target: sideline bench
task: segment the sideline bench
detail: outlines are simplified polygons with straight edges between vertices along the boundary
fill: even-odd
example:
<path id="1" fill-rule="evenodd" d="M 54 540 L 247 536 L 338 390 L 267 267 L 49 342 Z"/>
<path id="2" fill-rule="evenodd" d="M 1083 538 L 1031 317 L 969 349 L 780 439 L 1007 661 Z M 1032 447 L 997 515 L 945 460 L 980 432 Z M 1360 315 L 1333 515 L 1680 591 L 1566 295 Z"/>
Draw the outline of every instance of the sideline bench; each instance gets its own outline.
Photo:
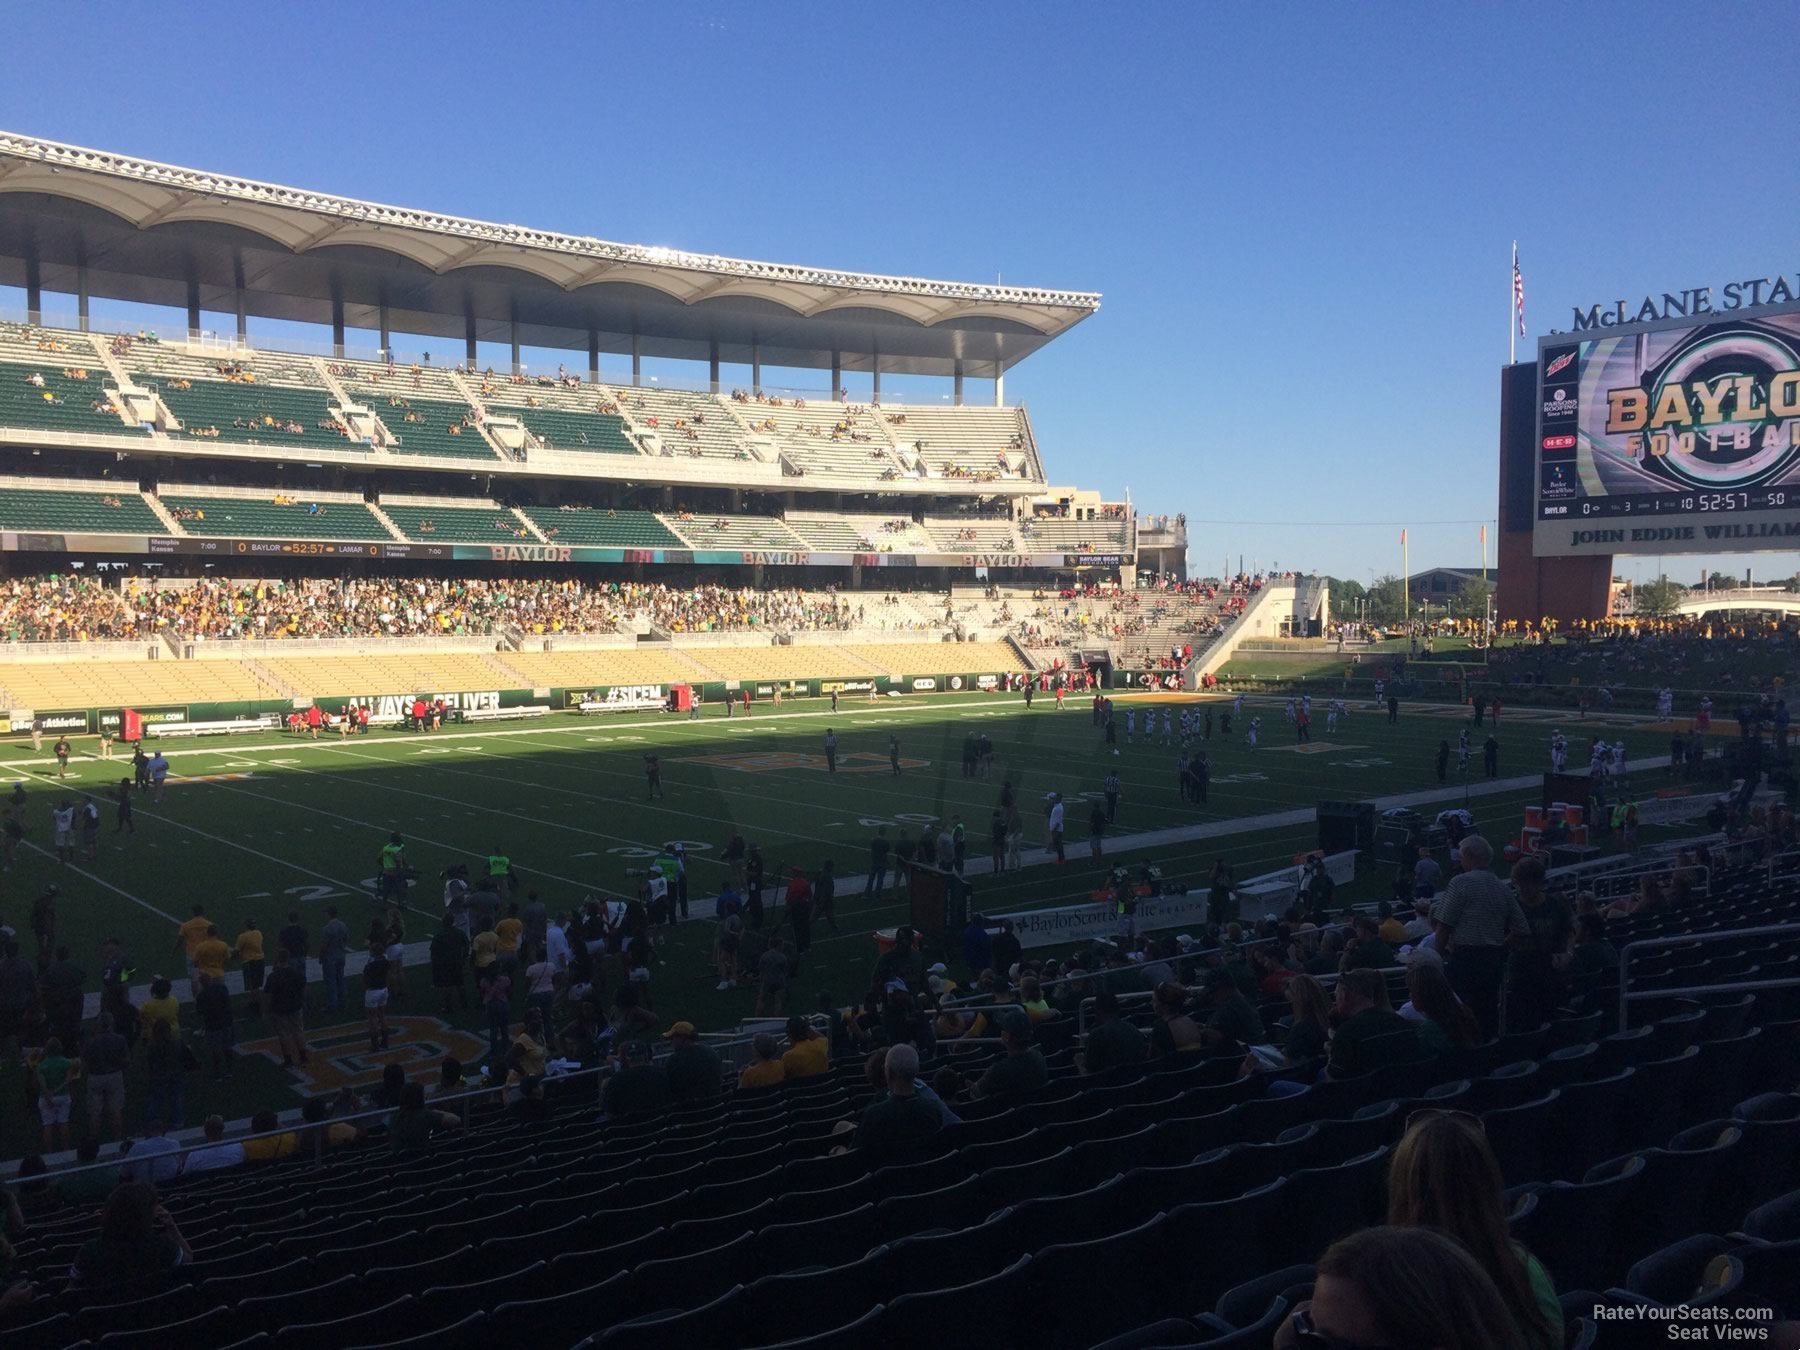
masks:
<path id="1" fill-rule="evenodd" d="M 143 728 L 147 737 L 202 736 L 279 730 L 283 722 L 278 714 L 264 714 L 251 718 L 230 720 L 148 724 Z"/>

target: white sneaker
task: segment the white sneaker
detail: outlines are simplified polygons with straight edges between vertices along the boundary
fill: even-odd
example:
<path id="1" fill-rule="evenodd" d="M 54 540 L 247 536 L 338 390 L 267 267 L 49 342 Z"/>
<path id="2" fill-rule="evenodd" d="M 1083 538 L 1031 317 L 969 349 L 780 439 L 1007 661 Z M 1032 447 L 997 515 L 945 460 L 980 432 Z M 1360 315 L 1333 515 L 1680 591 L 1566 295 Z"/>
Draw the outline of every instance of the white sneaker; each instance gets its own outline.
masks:
<path id="1" fill-rule="evenodd" d="M 731 989 L 733 987 L 730 981 L 726 980 L 720 980 L 716 986 L 716 991 L 723 991 Z"/>

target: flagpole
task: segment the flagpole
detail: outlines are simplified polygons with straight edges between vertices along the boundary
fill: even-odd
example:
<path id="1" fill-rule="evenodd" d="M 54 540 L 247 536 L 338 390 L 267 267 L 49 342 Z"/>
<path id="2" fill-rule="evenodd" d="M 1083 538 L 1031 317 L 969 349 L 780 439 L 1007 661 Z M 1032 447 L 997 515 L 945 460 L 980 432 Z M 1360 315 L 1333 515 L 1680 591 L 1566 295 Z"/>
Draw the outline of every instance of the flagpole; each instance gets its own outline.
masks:
<path id="1" fill-rule="evenodd" d="M 1518 256 L 1516 239 L 1512 245 L 1512 274 L 1509 278 L 1509 364 L 1516 364 L 1516 341 L 1518 324 L 1517 281 Z"/>
<path id="2" fill-rule="evenodd" d="M 1401 539 L 1403 568 L 1401 577 L 1402 587 L 1403 612 L 1408 625 L 1411 619 L 1410 602 L 1410 578 L 1408 540 L 1408 533 L 1403 527 Z"/>

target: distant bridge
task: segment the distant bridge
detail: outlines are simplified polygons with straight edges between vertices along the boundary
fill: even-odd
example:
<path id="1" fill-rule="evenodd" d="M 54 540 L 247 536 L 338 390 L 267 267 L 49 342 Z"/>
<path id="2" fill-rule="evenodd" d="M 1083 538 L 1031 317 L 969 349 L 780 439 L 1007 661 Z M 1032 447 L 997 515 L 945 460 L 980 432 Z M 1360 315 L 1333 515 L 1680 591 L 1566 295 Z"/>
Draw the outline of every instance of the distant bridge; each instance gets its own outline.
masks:
<path id="1" fill-rule="evenodd" d="M 1721 611 L 1749 611 L 1800 614 L 1800 595 L 1784 588 L 1771 586 L 1692 592 L 1677 605 L 1677 612 L 1686 616 Z"/>

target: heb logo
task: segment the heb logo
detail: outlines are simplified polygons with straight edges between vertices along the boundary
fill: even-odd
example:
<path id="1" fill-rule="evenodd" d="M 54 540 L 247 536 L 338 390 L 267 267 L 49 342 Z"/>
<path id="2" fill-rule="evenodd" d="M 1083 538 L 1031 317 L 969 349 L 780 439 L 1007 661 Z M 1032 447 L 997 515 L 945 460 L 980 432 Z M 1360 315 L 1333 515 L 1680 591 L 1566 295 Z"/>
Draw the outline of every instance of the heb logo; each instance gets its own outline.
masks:
<path id="1" fill-rule="evenodd" d="M 746 550 L 741 555 L 742 562 L 746 565 L 800 566 L 808 565 L 810 554 L 803 551 L 782 551 Z"/>
<path id="2" fill-rule="evenodd" d="M 1564 450 L 1576 448 L 1577 438 L 1572 434 L 1544 437 L 1542 443 L 1542 448 L 1546 450 Z"/>
<path id="3" fill-rule="evenodd" d="M 547 545 L 490 545 L 489 549 L 491 561 L 557 562 L 567 562 L 572 560 L 572 548 Z"/>
<path id="4" fill-rule="evenodd" d="M 937 686 L 937 681 L 933 678 L 915 678 L 911 683 L 911 688 L 915 691 L 934 691 Z"/>
<path id="5" fill-rule="evenodd" d="M 975 678 L 975 683 L 977 688 L 984 691 L 991 690 L 999 687 L 1001 683 L 1000 677 L 993 675 L 982 675 Z"/>

